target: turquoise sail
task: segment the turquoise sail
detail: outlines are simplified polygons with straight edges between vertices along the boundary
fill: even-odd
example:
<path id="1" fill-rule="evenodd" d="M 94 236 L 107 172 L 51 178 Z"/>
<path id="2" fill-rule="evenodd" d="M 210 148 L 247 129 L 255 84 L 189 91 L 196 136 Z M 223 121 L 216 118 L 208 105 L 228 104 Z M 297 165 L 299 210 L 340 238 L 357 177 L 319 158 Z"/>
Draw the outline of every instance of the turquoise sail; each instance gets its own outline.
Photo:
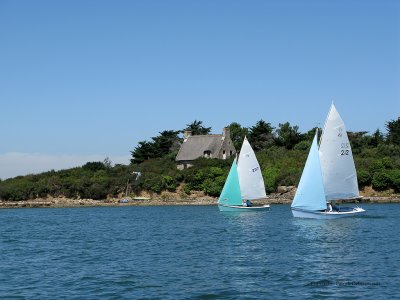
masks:
<path id="1" fill-rule="evenodd" d="M 238 173 L 237 168 L 236 159 L 235 159 L 232 164 L 231 168 L 218 201 L 218 204 L 227 205 L 242 205 L 241 193 L 240 189 Z"/>
<path id="2" fill-rule="evenodd" d="M 316 133 L 301 177 L 294 199 L 291 206 L 293 208 L 312 211 L 325 210 L 327 207 L 325 196 L 321 166 L 318 149 L 317 142 L 317 133 Z"/>

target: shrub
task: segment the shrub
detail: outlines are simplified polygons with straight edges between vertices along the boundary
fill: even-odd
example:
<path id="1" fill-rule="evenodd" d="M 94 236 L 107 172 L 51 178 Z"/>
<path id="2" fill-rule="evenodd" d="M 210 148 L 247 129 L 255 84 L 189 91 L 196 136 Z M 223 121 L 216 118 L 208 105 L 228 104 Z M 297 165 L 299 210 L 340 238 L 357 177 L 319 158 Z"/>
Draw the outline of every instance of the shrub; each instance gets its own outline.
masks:
<path id="1" fill-rule="evenodd" d="M 190 194 L 191 190 L 191 186 L 189 184 L 185 184 L 183 188 L 184 193 L 188 195 Z"/>
<path id="2" fill-rule="evenodd" d="M 178 182 L 172 177 L 167 175 L 163 175 L 165 176 L 162 176 L 162 184 L 163 188 L 164 188 L 171 192 L 175 192 L 178 185 Z"/>
<path id="3" fill-rule="evenodd" d="M 390 186 L 391 180 L 388 174 L 384 171 L 379 171 L 373 175 L 372 182 L 372 187 L 376 190 L 384 190 L 389 188 Z"/>
<path id="4" fill-rule="evenodd" d="M 306 150 L 310 149 L 311 143 L 312 142 L 304 140 L 300 142 L 295 145 L 293 149 L 296 150 Z"/>
<path id="5" fill-rule="evenodd" d="M 224 185 L 225 181 L 225 177 L 224 177 L 221 176 L 214 179 L 209 178 L 204 181 L 202 185 L 202 190 L 203 190 L 205 194 L 216 197 L 220 195 Z"/>
<path id="6" fill-rule="evenodd" d="M 390 178 L 392 183 L 392 186 L 396 193 L 400 192 L 400 170 L 398 169 L 395 170 L 392 170 L 390 174 Z"/>
<path id="7" fill-rule="evenodd" d="M 361 187 L 367 186 L 371 184 L 371 182 L 372 178 L 370 173 L 368 171 L 364 170 L 359 170 L 361 171 L 357 171 L 358 185 Z"/>
<path id="8" fill-rule="evenodd" d="M 264 169 L 263 175 L 266 191 L 267 193 L 271 193 L 275 191 L 277 188 L 277 179 L 279 172 L 280 171 L 276 168 L 269 168 L 265 170 Z"/>

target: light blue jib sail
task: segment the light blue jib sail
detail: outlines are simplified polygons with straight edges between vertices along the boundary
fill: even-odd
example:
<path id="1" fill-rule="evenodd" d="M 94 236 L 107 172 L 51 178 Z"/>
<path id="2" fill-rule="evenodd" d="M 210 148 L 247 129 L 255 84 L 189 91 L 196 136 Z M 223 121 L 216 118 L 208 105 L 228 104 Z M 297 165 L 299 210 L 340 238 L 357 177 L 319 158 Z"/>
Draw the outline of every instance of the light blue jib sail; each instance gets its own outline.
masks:
<path id="1" fill-rule="evenodd" d="M 241 193 L 237 168 L 236 159 L 235 159 L 232 164 L 231 168 L 218 201 L 218 204 L 227 205 L 242 205 Z"/>
<path id="2" fill-rule="evenodd" d="M 319 155 L 317 143 L 317 132 L 312 143 L 310 151 L 302 174 L 298 187 L 297 191 L 291 206 L 292 208 L 296 208 L 304 210 L 313 211 L 323 210 L 327 208 L 323 183 L 323 180 Z"/>

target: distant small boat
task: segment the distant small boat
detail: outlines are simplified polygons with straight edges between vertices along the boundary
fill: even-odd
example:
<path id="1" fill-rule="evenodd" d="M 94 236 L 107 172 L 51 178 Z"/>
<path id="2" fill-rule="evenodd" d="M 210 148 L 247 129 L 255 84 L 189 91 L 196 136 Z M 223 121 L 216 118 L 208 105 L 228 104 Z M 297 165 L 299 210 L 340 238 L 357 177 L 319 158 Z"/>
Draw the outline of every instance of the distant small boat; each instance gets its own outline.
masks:
<path id="1" fill-rule="evenodd" d="M 307 160 L 302 173 L 298 187 L 291 206 L 293 215 L 295 217 L 301 218 L 322 219 L 334 219 L 352 216 L 365 211 L 364 209 L 357 207 L 349 207 L 337 209 L 335 205 L 333 206 L 329 203 L 327 203 L 325 194 L 324 183 L 321 167 L 321 165 L 317 142 L 318 130 L 315 134 Z"/>
<path id="2" fill-rule="evenodd" d="M 133 200 L 151 200 L 151 198 L 147 197 L 134 197 Z"/>
<path id="3" fill-rule="evenodd" d="M 239 157 L 238 165 L 236 159 L 233 162 L 231 168 L 224 186 L 218 201 L 218 206 L 221 211 L 266 211 L 270 210 L 270 205 L 252 205 L 251 200 L 263 199 L 267 198 L 263 179 L 260 167 L 257 160 L 254 152 L 246 138 L 245 138 L 243 142 Z"/>

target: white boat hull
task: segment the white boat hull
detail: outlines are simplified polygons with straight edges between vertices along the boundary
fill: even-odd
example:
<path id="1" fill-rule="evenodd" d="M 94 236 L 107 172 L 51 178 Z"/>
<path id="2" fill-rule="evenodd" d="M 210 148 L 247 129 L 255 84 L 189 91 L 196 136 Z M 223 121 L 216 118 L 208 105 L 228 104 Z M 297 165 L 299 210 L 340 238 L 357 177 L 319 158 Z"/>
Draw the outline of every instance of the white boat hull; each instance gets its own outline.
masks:
<path id="1" fill-rule="evenodd" d="M 294 217 L 301 218 L 322 219 L 334 219 L 354 216 L 359 215 L 365 212 L 365 210 L 361 208 L 357 207 L 353 208 L 348 208 L 348 210 L 344 211 L 333 211 L 329 212 L 323 211 L 309 211 L 297 209 L 292 209 L 292 213 Z"/>
<path id="2" fill-rule="evenodd" d="M 220 211 L 229 212 L 239 212 L 243 211 L 247 212 L 264 211 L 270 211 L 270 205 L 254 206 L 249 207 L 243 206 L 238 206 L 228 205 L 218 204 L 218 207 Z"/>

